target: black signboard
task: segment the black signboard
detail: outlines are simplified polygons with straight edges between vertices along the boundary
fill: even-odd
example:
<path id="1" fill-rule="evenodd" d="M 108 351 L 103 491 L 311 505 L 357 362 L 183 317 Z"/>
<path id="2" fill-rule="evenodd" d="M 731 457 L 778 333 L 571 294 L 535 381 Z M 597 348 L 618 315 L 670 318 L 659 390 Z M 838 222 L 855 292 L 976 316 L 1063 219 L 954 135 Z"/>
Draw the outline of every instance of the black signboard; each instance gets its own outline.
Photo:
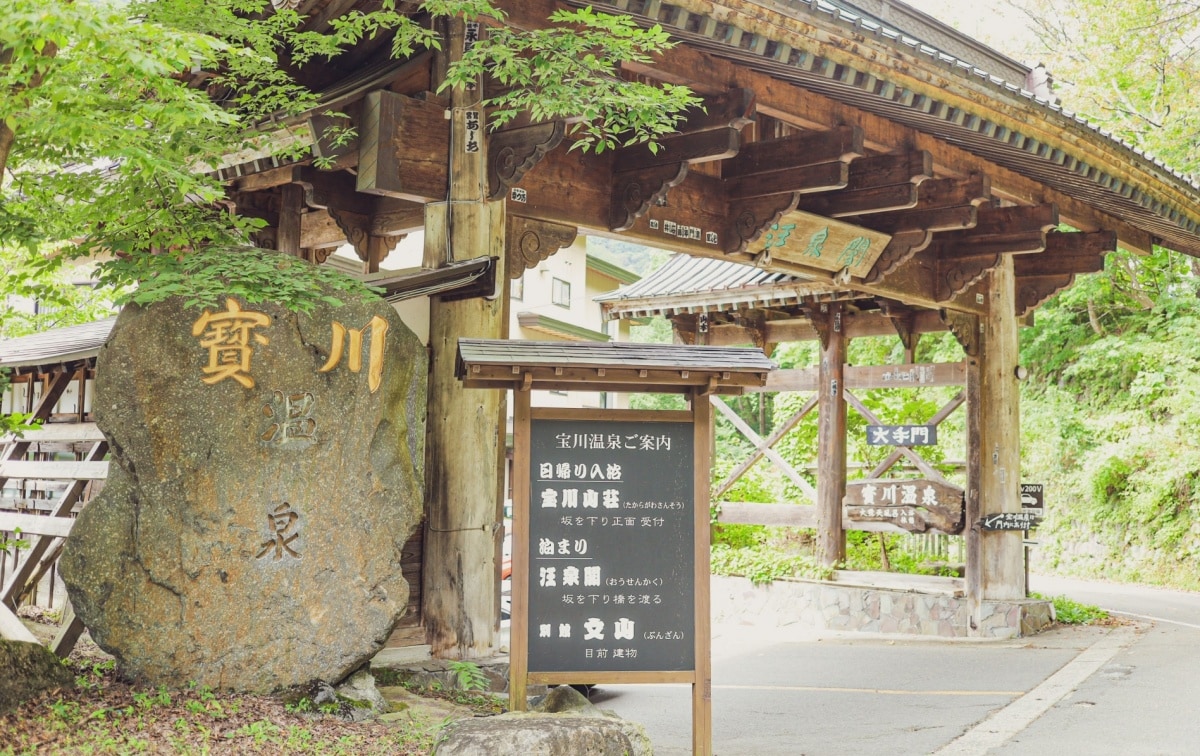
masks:
<path id="1" fill-rule="evenodd" d="M 867 425 L 867 445 L 882 446 L 924 446 L 937 444 L 937 425 Z"/>
<path id="2" fill-rule="evenodd" d="M 1036 510 L 1040 513 L 1044 508 L 1044 488 L 1043 484 L 1023 484 L 1020 485 L 1020 496 L 1022 508 L 1026 510 Z"/>
<path id="3" fill-rule="evenodd" d="M 578 671 L 679 671 L 695 669 L 694 569 L 695 565 L 693 425 L 687 422 L 660 422 L 535 419 L 531 421 L 531 487 L 529 545 L 528 670 L 539 672 Z"/>
<path id="4" fill-rule="evenodd" d="M 1035 528 L 1039 525 L 1042 519 L 1040 515 L 1027 512 L 1005 512 L 982 516 L 979 522 L 979 526 L 982 530 L 991 531 L 1017 531 Z"/>

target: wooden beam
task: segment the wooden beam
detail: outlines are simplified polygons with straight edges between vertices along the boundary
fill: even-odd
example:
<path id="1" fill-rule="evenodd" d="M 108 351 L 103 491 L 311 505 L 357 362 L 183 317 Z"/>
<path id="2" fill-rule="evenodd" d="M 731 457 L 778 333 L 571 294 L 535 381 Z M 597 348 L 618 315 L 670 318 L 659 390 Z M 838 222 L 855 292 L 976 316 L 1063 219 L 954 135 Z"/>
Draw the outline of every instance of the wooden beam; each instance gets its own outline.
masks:
<path id="1" fill-rule="evenodd" d="M 964 385 L 965 379 L 964 362 L 939 363 L 857 366 L 846 365 L 844 369 L 844 388 L 849 390 L 887 388 L 920 388 Z M 816 391 L 820 387 L 817 368 L 773 370 L 768 376 L 767 384 L 763 387 L 762 391 Z"/>
<path id="2" fill-rule="evenodd" d="M 16 478 L 44 480 L 103 480 L 107 477 L 109 462 L 47 461 L 21 461 L 0 461 L 0 479 Z"/>
<path id="3" fill-rule="evenodd" d="M 304 190 L 301 186 L 294 184 L 288 184 L 279 188 L 279 209 L 278 224 L 275 237 L 276 244 L 275 249 L 283 253 L 294 256 L 301 256 L 301 243 L 302 229 L 301 210 L 304 198 Z"/>
<path id="4" fill-rule="evenodd" d="M 920 187 L 918 187 L 918 202 L 910 209 L 845 218 L 850 222 L 885 233 L 894 234 L 906 232 L 940 232 L 969 229 L 977 225 L 978 209 L 971 205 L 933 209 L 921 209 L 919 194 Z"/>
<path id="5" fill-rule="evenodd" d="M 853 190 L 849 189 L 802 197 L 798 205 L 798 209 L 819 215 L 837 218 L 901 210 L 914 207 L 918 201 L 918 186 L 907 183 Z"/>
<path id="6" fill-rule="evenodd" d="M 67 602 L 59 630 L 50 646 L 50 650 L 57 656 L 64 659 L 69 656 L 81 635 L 86 629 L 82 621 L 76 616 L 70 603 Z"/>
<path id="7" fill-rule="evenodd" d="M 862 129 L 851 126 L 843 126 L 824 131 L 811 131 L 776 139 L 762 140 L 744 144 L 736 156 L 721 164 L 722 177 L 728 180 L 778 171 L 817 165 L 823 163 L 848 162 L 864 154 Z"/>
<path id="8" fill-rule="evenodd" d="M 975 227 L 959 234 L 938 238 L 953 240 L 1001 234 L 1010 234 L 1040 232 L 1047 233 L 1055 229 L 1059 223 L 1059 215 L 1057 207 L 1051 203 L 1004 207 L 992 205 L 984 205 L 979 208 L 978 221 Z"/>
<path id="9" fill-rule="evenodd" d="M 56 540 L 48 537 L 39 537 L 27 549 L 24 560 L 10 575 L 0 594 L 0 604 L 15 608 L 30 585 L 35 584 L 31 579 L 43 559 L 51 560 L 55 557 L 47 553 Z M 88 484 L 87 481 L 76 479 L 68 485 L 61 496 L 55 500 L 50 515 L 59 518 L 69 517 Z M 102 460 L 108 450 L 107 442 L 101 439 L 84 456 L 83 462 L 93 462 Z"/>
<path id="10" fill-rule="evenodd" d="M 928 150 L 915 150 L 906 152 L 871 156 L 857 158 L 850 162 L 850 173 L 847 190 L 867 189 L 906 183 L 917 184 L 933 176 L 933 156 Z"/>
<path id="11" fill-rule="evenodd" d="M 1057 276 L 1101 272 L 1104 268 L 1104 255 L 1089 252 L 1048 254 L 1048 252 L 1038 255 L 1022 255 L 1014 258 L 1014 271 L 1019 279 L 1036 276 Z"/>
<path id="12" fill-rule="evenodd" d="M 364 97 L 356 187 L 359 192 L 382 195 L 419 202 L 445 200 L 448 185 L 449 123 L 446 119 L 446 109 L 440 104 L 381 90 L 369 93 Z"/>
<path id="13" fill-rule="evenodd" d="M 645 143 L 621 148 L 614 153 L 613 168 L 615 173 L 639 171 L 682 163 L 693 164 L 722 160 L 736 155 L 741 143 L 740 132 L 730 127 L 709 131 L 664 137 L 658 140 L 658 149 L 653 153 Z"/>
<path id="14" fill-rule="evenodd" d="M 7 606 L 0 604 L 0 637 L 5 639 L 36 644 L 41 643 L 33 634 Z"/>
<path id="15" fill-rule="evenodd" d="M 325 209 L 315 209 L 301 215 L 300 248 L 305 249 L 313 249 L 336 248 L 346 242 L 345 234 Z"/>
<path id="16" fill-rule="evenodd" d="M 104 436 L 93 421 L 85 423 L 61 423 L 45 424 L 34 430 L 25 431 L 19 438 L 14 434 L 6 434 L 0 437 L 0 444 L 5 444 L 20 440 L 29 443 L 64 442 L 95 442 L 104 440 Z"/>
<path id="17" fill-rule="evenodd" d="M 742 87 L 733 87 L 721 93 L 703 96 L 701 106 L 684 111 L 684 119 L 678 126 L 679 133 L 691 133 L 728 128 L 740 130 L 753 121 L 755 113 L 755 96 L 753 90 Z"/>
<path id="18" fill-rule="evenodd" d="M 1019 510 L 1020 453 L 1019 391 L 1015 370 L 1019 359 L 1019 341 L 1015 315 L 1015 283 L 1011 258 L 1006 258 L 989 277 L 989 316 L 984 321 L 979 356 L 968 364 L 968 426 L 967 549 L 968 553 L 967 574 L 968 598 L 976 607 L 984 600 L 1017 600 L 1025 597 L 1024 556 L 1021 532 L 1000 533 L 979 531 L 978 520 L 985 515 Z M 975 616 L 973 630 L 982 630 Z"/>
<path id="19" fill-rule="evenodd" d="M 718 502 L 718 522 L 726 524 L 749 524 L 773 526 L 785 526 L 805 528 L 816 528 L 818 521 L 816 505 L 804 505 L 772 503 Z"/>
<path id="20" fill-rule="evenodd" d="M 847 187 L 849 172 L 848 166 L 845 162 L 835 161 L 765 173 L 743 176 L 726 181 L 726 190 L 730 199 L 745 199 L 792 192 L 804 194 L 829 191 Z"/>
<path id="21" fill-rule="evenodd" d="M 1074 232 L 1052 231 L 1046 234 L 1046 248 L 1042 258 L 1063 254 L 1098 255 L 1102 256 L 1110 252 L 1114 252 L 1118 247 L 1118 241 L 1116 232 L 1108 231 L 1090 232 Z"/>
<path id="22" fill-rule="evenodd" d="M 815 499 L 817 494 L 806 480 L 763 439 L 717 396 L 711 396 L 710 400 L 714 407 L 743 435 L 754 445 L 756 450 L 766 457 L 795 485 L 808 495 Z"/>
<path id="23" fill-rule="evenodd" d="M 897 212 L 867 215 L 850 221 L 887 233 L 911 230 L 943 231 L 970 228 L 977 224 L 977 207 L 990 199 L 990 183 L 985 175 L 975 174 L 965 179 L 948 178 L 925 180 L 917 186 L 917 202 L 911 209 Z"/>
<path id="24" fill-rule="evenodd" d="M 369 234 L 373 236 L 394 236 L 412 233 L 424 227 L 424 204 L 416 202 L 387 197 L 378 197 L 370 216 Z"/>
<path id="25" fill-rule="evenodd" d="M 12 512 L 0 511 L 0 531 L 12 532 L 19 529 L 23 534 L 58 537 L 67 537 L 70 533 L 74 520 L 70 518 L 39 515 L 21 514 Z"/>
<path id="26" fill-rule="evenodd" d="M 965 231 L 963 236 L 956 238 L 935 238 L 934 247 L 940 260 L 949 261 L 1002 254 L 1032 254 L 1041 252 L 1046 248 L 1045 231 L 1023 231 L 965 236 L 969 231 Z"/>

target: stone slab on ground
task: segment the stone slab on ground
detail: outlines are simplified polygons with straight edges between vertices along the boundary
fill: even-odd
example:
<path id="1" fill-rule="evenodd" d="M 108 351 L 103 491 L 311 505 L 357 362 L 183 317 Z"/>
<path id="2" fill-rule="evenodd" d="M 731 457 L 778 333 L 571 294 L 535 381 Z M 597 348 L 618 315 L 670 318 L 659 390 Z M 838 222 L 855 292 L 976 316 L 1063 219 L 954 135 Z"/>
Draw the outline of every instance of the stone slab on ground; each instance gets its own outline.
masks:
<path id="1" fill-rule="evenodd" d="M 559 686 L 540 699 L 530 712 L 511 712 L 494 717 L 456 721 L 445 729 L 433 752 L 439 756 L 491 756 L 495 754 L 536 754 L 540 756 L 650 756 L 654 750 L 641 724 L 621 719 L 613 713 L 600 710 L 570 686 Z"/>

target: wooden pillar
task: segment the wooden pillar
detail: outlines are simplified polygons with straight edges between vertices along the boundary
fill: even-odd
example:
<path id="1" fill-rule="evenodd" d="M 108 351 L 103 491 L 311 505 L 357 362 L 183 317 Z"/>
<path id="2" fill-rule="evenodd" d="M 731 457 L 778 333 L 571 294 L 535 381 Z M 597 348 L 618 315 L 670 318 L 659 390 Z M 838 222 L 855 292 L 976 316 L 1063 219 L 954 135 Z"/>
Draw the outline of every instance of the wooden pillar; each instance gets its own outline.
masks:
<path id="1" fill-rule="evenodd" d="M 708 394 L 696 389 L 690 396 L 693 422 L 695 465 L 694 500 L 695 556 L 694 575 L 695 597 L 695 679 L 692 688 L 693 754 L 697 756 L 712 756 L 712 674 L 711 651 L 711 545 L 709 528 L 712 455 L 711 451 L 715 436 L 713 430 L 712 407 Z"/>
<path id="2" fill-rule="evenodd" d="M 1011 257 L 1005 255 L 1002 263 L 989 273 L 988 312 L 978 333 L 978 355 L 967 360 L 968 434 L 968 483 L 966 507 L 967 592 L 973 608 L 971 631 L 978 631 L 979 607 L 984 600 L 1015 600 L 1025 597 L 1022 532 L 992 532 L 978 530 L 979 518 L 989 514 L 1020 510 L 1019 489 L 1020 463 L 1019 388 L 1015 372 L 1019 361 L 1019 334 L 1015 311 L 1015 279 Z"/>
<path id="3" fill-rule="evenodd" d="M 449 301 L 432 297 L 430 319 L 430 365 L 426 455 L 426 531 L 423 576 L 423 615 L 432 652 L 437 657 L 466 658 L 494 653 L 498 591 L 496 545 L 501 537 L 506 401 L 505 392 L 488 389 L 465 389 L 454 375 L 458 338 L 505 339 L 508 335 L 507 286 L 499 285 L 498 297 Z M 425 206 L 424 266 L 434 268 L 451 262 L 490 256 L 497 258 L 496 282 L 506 282 L 503 253 L 505 218 L 504 202 L 486 203 L 485 133 L 478 86 L 475 92 L 453 91 L 450 148 L 450 201 Z M 461 18 L 451 22 L 447 48 L 451 55 L 461 55 L 464 29 Z"/>
<path id="4" fill-rule="evenodd" d="M 817 556 L 823 565 L 831 566 L 845 559 L 845 532 L 842 526 L 842 500 L 845 494 L 846 478 L 846 406 L 843 398 L 846 343 L 843 321 L 844 308 L 840 302 L 821 305 L 821 311 L 813 313 L 812 320 L 820 338 L 821 350 L 818 374 L 818 404 Z"/>
<path id="5" fill-rule="evenodd" d="M 295 256 L 302 256 L 301 247 L 301 234 L 302 208 L 304 200 L 304 190 L 299 184 L 286 184 L 280 188 L 278 222 L 276 233 L 276 250 Z"/>

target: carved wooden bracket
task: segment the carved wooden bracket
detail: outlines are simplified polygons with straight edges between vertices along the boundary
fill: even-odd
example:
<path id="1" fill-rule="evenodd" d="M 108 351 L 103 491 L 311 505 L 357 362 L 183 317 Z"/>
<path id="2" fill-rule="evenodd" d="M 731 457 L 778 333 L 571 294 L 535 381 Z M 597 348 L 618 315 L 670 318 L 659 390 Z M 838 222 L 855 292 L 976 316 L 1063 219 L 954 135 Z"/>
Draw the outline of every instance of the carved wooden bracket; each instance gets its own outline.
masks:
<path id="1" fill-rule="evenodd" d="M 835 333 L 843 332 L 844 306 L 839 302 L 810 305 L 804 308 L 817 334 L 823 350 L 828 350 L 831 339 Z"/>
<path id="2" fill-rule="evenodd" d="M 939 313 L 940 318 L 961 345 L 966 355 L 972 357 L 978 356 L 980 343 L 979 334 L 979 317 L 975 315 L 942 309 Z"/>
<path id="3" fill-rule="evenodd" d="M 316 265 L 324 264 L 328 259 L 337 249 L 329 246 L 322 248 L 306 248 L 304 251 L 305 258 Z"/>
<path id="4" fill-rule="evenodd" d="M 1075 278 L 1074 274 L 1054 275 L 1023 277 L 1017 279 L 1015 313 L 1017 317 L 1023 317 L 1047 300 L 1056 293 L 1068 287 L 1073 283 Z"/>
<path id="5" fill-rule="evenodd" d="M 669 189 L 681 183 L 687 175 L 688 167 L 687 163 L 673 163 L 662 166 L 614 174 L 611 193 L 610 230 L 623 231 L 632 227 L 638 218 L 645 214 L 653 203 L 665 198 Z"/>
<path id="6" fill-rule="evenodd" d="M 353 247 L 360 260 L 374 268 L 373 272 L 377 271 L 378 267 L 405 235 L 377 236 L 370 233 L 372 220 L 370 215 L 329 207 L 327 211 Z"/>
<path id="7" fill-rule="evenodd" d="M 937 263 L 937 274 L 935 282 L 935 299 L 939 302 L 947 302 L 962 293 L 985 276 L 988 271 L 1000 264 L 1002 257 L 1000 253 L 949 260 L 939 259 Z"/>
<path id="8" fill-rule="evenodd" d="M 516 216 L 509 216 L 507 220 L 506 237 L 506 269 L 510 279 L 519 279 L 526 269 L 532 269 L 541 261 L 546 259 L 557 251 L 574 243 L 578 232 L 576 227 L 563 225 Z"/>
<path id="9" fill-rule="evenodd" d="M 745 252 L 750 242 L 757 239 L 773 224 L 778 223 L 783 216 L 796 208 L 801 194 L 797 192 L 747 200 L 735 201 L 730 204 L 728 216 L 733 219 L 732 231 L 725 234 L 726 241 L 725 254 L 733 254 Z"/>
<path id="10" fill-rule="evenodd" d="M 489 135 L 488 176 L 489 199 L 493 200 L 501 198 L 507 189 L 513 186 L 550 151 L 561 143 L 565 134 L 565 124 L 560 121 L 495 132 Z"/>
<path id="11" fill-rule="evenodd" d="M 895 302 L 885 301 L 880 302 L 880 308 L 884 315 L 890 319 L 905 349 L 911 352 L 915 348 L 920 335 L 916 330 L 916 311 L 909 307 Z"/>
<path id="12" fill-rule="evenodd" d="M 762 350 L 769 356 L 768 346 L 774 346 L 767 343 L 766 334 L 767 312 L 757 309 L 739 311 L 735 314 L 733 319 L 735 323 L 746 330 L 755 346 Z"/>
<path id="13" fill-rule="evenodd" d="M 932 239 L 932 233 L 922 230 L 900 232 L 894 235 L 879 257 L 864 281 L 872 284 L 880 282 L 887 276 L 929 245 Z"/>

